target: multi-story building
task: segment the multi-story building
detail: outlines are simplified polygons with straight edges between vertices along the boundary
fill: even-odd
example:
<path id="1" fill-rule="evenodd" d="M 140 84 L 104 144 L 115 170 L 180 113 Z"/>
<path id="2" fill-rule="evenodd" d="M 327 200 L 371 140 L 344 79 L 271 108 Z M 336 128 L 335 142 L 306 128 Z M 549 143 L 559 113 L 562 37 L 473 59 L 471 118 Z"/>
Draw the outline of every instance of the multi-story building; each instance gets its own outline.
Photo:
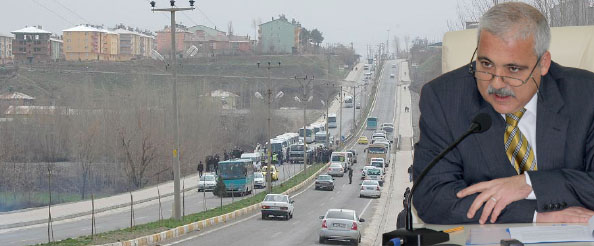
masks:
<path id="1" fill-rule="evenodd" d="M 140 39 L 140 52 L 142 56 L 146 57 L 150 57 L 151 53 L 152 50 L 155 49 L 155 37 L 151 35 L 141 34 Z"/>
<path id="2" fill-rule="evenodd" d="M 198 48 L 199 52 L 205 54 L 226 54 L 230 49 L 230 45 L 228 36 L 225 32 L 202 25 L 196 25 L 198 26 L 189 27 L 188 30 L 191 34 L 186 36 L 185 42 L 185 47 L 191 47 L 192 45 Z"/>
<path id="3" fill-rule="evenodd" d="M 16 37 L 13 41 L 12 50 L 15 61 L 21 63 L 31 63 L 46 62 L 51 60 L 51 55 L 50 40 L 51 32 L 40 29 L 43 27 L 39 26 L 40 27 L 28 27 L 11 32 Z"/>
<path id="4" fill-rule="evenodd" d="M 166 57 L 170 56 L 171 50 L 171 30 L 169 26 L 166 26 L 163 30 L 157 31 L 157 39 L 156 37 L 157 45 L 157 51 L 162 55 Z M 175 35 L 176 43 L 176 53 L 181 53 L 185 51 L 188 47 L 185 46 L 186 35 L 187 36 L 191 34 L 184 25 L 177 25 L 175 31 L 176 37 Z"/>
<path id="5" fill-rule="evenodd" d="M 143 57 L 149 57 L 153 46 L 153 42 L 154 38 L 150 36 L 144 34 L 129 30 L 120 28 L 113 31 L 119 35 L 119 60 L 124 61 L 135 59 L 140 59 Z"/>
<path id="6" fill-rule="evenodd" d="M 51 37 L 50 39 L 51 59 L 53 61 L 63 60 L 64 59 L 63 46 L 63 42 L 60 38 L 56 36 L 57 37 Z"/>
<path id="7" fill-rule="evenodd" d="M 90 26 L 81 25 L 69 29 L 63 30 L 64 52 L 65 59 L 69 61 L 89 61 L 93 60 L 106 61 L 117 61 L 120 47 L 119 46 L 119 35 L 114 32 Z"/>
<path id="8" fill-rule="evenodd" d="M 4 64 L 11 63 L 13 59 L 12 50 L 12 43 L 14 38 L 10 35 L 8 35 L 0 33 L 0 64 Z"/>
<path id="9" fill-rule="evenodd" d="M 296 23 L 291 23 L 284 18 L 274 19 L 274 18 L 270 21 L 259 25 L 258 37 L 259 43 L 259 51 L 263 53 L 280 54 L 284 54 L 297 53 L 299 49 L 299 37 L 301 29 L 300 25 Z"/>

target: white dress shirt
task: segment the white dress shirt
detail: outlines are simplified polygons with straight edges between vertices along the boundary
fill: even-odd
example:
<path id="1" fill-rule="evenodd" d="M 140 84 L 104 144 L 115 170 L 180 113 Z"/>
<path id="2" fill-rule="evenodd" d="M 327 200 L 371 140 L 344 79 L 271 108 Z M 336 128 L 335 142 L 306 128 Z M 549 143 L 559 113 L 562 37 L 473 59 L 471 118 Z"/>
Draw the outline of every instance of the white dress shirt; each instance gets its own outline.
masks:
<path id="1" fill-rule="evenodd" d="M 536 163 L 538 164 L 537 158 L 536 133 L 537 105 L 538 93 L 535 93 L 531 100 L 527 103 L 525 107 L 526 111 L 521 118 L 518 124 L 519 129 L 527 140 L 531 147 L 534 154 Z M 532 200 L 536 200 L 536 196 L 533 190 L 526 199 Z M 528 172 L 524 172 L 527 184 L 532 186 L 531 181 L 529 177 Z M 532 221 L 536 223 L 536 210 Z M 505 119 L 505 113 L 500 115 Z"/>

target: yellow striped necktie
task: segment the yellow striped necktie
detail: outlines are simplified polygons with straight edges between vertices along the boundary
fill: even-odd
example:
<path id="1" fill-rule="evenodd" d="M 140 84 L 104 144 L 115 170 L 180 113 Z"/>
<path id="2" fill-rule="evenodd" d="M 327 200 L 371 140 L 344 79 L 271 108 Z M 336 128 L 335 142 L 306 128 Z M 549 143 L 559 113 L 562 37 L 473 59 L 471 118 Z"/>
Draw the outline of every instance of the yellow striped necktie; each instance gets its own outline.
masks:
<path id="1" fill-rule="evenodd" d="M 512 165 L 518 174 L 522 173 L 525 171 L 536 171 L 537 167 L 535 155 L 527 139 L 521 132 L 518 126 L 519 121 L 525 112 L 526 108 L 524 108 L 518 112 L 506 114 L 506 130 L 504 136 L 504 141 L 506 153 Z"/>

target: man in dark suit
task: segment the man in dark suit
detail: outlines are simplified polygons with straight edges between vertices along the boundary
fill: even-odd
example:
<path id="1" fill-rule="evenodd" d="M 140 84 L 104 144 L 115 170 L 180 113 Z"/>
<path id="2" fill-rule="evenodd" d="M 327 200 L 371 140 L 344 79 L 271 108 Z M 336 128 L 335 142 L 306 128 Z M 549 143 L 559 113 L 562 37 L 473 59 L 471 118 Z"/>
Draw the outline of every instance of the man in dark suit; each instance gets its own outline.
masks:
<path id="1" fill-rule="evenodd" d="M 413 203 L 421 219 L 427 223 L 448 224 L 465 223 L 564 222 L 585 223 L 594 213 L 594 103 L 594 74 L 583 70 L 561 66 L 552 61 L 549 51 L 550 30 L 544 16 L 530 5 L 518 2 L 509 2 L 493 6 L 480 20 L 478 45 L 470 64 L 443 75 L 423 87 L 420 100 L 420 141 L 415 145 L 414 176 L 418 175 L 436 155 L 467 130 L 473 117 L 479 113 L 485 113 L 491 116 L 492 126 L 488 131 L 470 136 L 461 143 L 431 170 L 415 192 Z"/>

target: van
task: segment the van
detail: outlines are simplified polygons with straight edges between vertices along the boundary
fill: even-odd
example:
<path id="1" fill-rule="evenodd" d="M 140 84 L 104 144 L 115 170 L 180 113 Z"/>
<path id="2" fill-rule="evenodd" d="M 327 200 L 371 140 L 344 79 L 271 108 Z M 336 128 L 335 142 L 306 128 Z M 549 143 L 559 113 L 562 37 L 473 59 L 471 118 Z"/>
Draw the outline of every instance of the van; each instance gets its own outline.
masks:
<path id="1" fill-rule="evenodd" d="M 346 172 L 348 167 L 350 167 L 350 163 L 347 152 L 332 152 L 330 159 L 330 162 L 333 163 L 339 163 L 343 166 L 344 170 L 344 172 Z"/>
<path id="2" fill-rule="evenodd" d="M 253 164 L 255 170 L 259 170 L 261 169 L 261 165 L 262 157 L 260 153 L 243 153 L 240 158 L 243 159 L 248 159 L 252 160 Z"/>

